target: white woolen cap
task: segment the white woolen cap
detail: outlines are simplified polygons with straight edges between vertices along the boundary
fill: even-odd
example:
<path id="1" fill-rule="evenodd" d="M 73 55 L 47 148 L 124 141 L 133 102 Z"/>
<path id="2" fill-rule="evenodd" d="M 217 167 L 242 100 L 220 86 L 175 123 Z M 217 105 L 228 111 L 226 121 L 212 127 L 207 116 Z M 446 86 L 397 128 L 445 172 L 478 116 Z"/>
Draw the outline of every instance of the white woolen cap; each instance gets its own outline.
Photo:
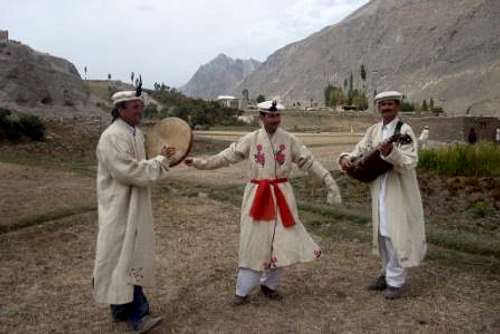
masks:
<path id="1" fill-rule="evenodd" d="M 390 100 L 395 100 L 400 102 L 402 99 L 402 95 L 400 92 L 394 91 L 385 91 L 376 95 L 374 99 L 375 103 L 377 103 Z"/>
<path id="2" fill-rule="evenodd" d="M 142 96 L 137 96 L 137 92 L 135 91 L 121 91 L 114 93 L 112 96 L 112 101 L 115 106 L 119 103 L 121 102 L 138 100 L 143 101 L 143 100 Z"/>
<path id="3" fill-rule="evenodd" d="M 279 103 L 275 100 L 269 100 L 259 103 L 257 106 L 261 112 L 269 113 L 276 112 L 282 110 L 286 109 L 285 108 L 282 104 Z M 274 104 L 277 110 L 269 110 L 272 108 L 273 104 Z"/>

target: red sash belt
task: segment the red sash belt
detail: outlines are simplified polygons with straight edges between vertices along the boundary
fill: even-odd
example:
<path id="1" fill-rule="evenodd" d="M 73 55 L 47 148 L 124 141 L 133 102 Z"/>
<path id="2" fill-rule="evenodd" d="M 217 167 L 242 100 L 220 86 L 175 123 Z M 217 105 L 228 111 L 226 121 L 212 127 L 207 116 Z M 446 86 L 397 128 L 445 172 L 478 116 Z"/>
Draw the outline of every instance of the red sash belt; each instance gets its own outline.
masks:
<path id="1" fill-rule="evenodd" d="M 276 184 L 281 183 L 288 182 L 288 178 L 282 178 L 278 179 L 266 179 L 260 180 L 252 179 L 251 182 L 258 185 L 250 213 L 251 217 L 257 220 L 274 220 L 276 217 L 276 208 L 271 193 L 271 185 L 273 189 L 283 226 L 290 227 L 295 224 L 292 214 L 288 206 L 284 195 L 281 190 Z"/>

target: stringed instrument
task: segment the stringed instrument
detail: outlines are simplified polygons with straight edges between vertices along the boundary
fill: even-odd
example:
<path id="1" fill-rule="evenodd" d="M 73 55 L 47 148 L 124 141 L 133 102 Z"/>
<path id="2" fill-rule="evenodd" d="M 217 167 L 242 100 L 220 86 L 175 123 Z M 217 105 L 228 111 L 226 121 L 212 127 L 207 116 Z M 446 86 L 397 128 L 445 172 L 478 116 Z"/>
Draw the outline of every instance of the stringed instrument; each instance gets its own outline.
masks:
<path id="1" fill-rule="evenodd" d="M 352 159 L 352 167 L 345 170 L 349 176 L 362 182 L 368 183 L 373 181 L 380 175 L 385 173 L 392 169 L 393 165 L 381 158 L 380 153 L 378 149 L 373 149 L 367 153 Z M 404 145 L 409 144 L 413 142 L 412 138 L 407 134 L 396 133 L 387 139 L 386 142 L 391 143 L 398 143 Z"/>

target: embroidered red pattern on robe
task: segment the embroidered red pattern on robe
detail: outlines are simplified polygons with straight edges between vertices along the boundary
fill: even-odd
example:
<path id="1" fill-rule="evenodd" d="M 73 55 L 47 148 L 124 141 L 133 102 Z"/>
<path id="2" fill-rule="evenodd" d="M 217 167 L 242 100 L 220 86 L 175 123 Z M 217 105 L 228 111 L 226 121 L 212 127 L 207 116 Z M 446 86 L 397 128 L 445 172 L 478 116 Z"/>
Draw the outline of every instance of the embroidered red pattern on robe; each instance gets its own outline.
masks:
<path id="1" fill-rule="evenodd" d="M 255 160 L 256 163 L 261 165 L 263 168 L 265 164 L 265 156 L 263 152 L 262 153 L 263 148 L 261 144 L 259 144 L 256 146 L 257 152 L 254 156 Z"/>
<path id="2" fill-rule="evenodd" d="M 322 252 L 321 250 L 314 250 L 314 254 L 316 258 L 319 258 L 321 256 Z"/>
<path id="3" fill-rule="evenodd" d="M 272 269 L 277 268 L 277 257 L 275 256 L 273 256 L 270 261 L 271 262 L 264 262 L 264 270 L 268 270 Z"/>
<path id="4" fill-rule="evenodd" d="M 276 154 L 275 157 L 276 161 L 280 164 L 278 165 L 283 165 L 285 162 L 286 155 L 284 153 L 285 149 L 286 151 L 286 146 L 283 144 L 282 143 L 279 147 L 279 149 Z"/>

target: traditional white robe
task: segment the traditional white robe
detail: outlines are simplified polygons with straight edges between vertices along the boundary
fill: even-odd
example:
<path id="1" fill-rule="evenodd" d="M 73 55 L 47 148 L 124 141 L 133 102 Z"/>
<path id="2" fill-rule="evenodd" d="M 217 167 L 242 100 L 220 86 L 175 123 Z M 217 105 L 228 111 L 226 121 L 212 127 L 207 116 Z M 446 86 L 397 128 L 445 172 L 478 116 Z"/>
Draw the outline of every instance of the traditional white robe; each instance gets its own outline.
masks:
<path id="1" fill-rule="evenodd" d="M 251 269 L 257 271 L 264 271 L 297 263 L 313 261 L 320 256 L 321 250 L 312 239 L 299 219 L 297 207 L 292 187 L 288 182 L 279 183 L 275 185 L 281 189 L 295 222 L 292 227 L 284 227 L 278 209 L 274 220 L 256 220 L 250 216 L 250 212 L 258 185 L 248 181 L 244 192 L 241 209 L 240 232 L 239 267 Z M 249 158 L 250 163 L 248 175 L 249 180 L 267 180 L 286 178 L 290 175 L 294 162 L 301 170 L 313 173 L 322 180 L 330 173 L 316 161 L 309 150 L 304 146 L 291 134 L 279 127 L 271 137 L 263 128 L 248 134 L 225 150 L 206 159 L 193 158 L 193 166 L 199 169 L 214 169 L 230 165 Z M 273 200 L 276 204 L 276 199 L 273 192 Z"/>
<path id="2" fill-rule="evenodd" d="M 421 148 L 427 148 L 428 141 L 429 137 L 429 129 L 423 129 L 418 139 Z"/>
<path id="3" fill-rule="evenodd" d="M 384 233 L 389 237 L 396 252 L 400 263 L 405 268 L 419 265 L 425 256 L 426 250 L 425 225 L 424 220 L 422 202 L 415 171 L 418 161 L 417 141 L 413 131 L 409 125 L 404 123 L 401 129 L 401 134 L 408 134 L 413 140 L 412 144 L 400 145 L 395 143 L 390 154 L 382 159 L 392 164 L 393 168 L 385 174 L 381 175 L 370 184 L 372 203 L 373 240 L 373 254 L 379 254 L 379 204 L 381 189 L 384 188 L 384 213 L 386 224 Z M 338 163 L 343 156 L 358 157 L 374 149 L 382 142 L 382 129 L 383 123 L 379 122 L 370 127 L 352 152 L 339 155 Z M 382 181 L 386 181 L 383 188 Z"/>
<path id="4" fill-rule="evenodd" d="M 99 229 L 97 238 L 96 255 L 94 273 L 94 291 L 96 301 L 100 303 L 117 304 L 123 304 L 133 301 L 133 285 L 150 286 L 153 282 L 154 243 L 153 220 L 149 185 L 167 176 L 168 166 L 167 158 L 160 156 L 146 161 L 144 134 L 138 129 L 132 127 L 118 118 L 101 135 L 96 151 L 98 163 L 97 180 L 97 192 Z"/>

